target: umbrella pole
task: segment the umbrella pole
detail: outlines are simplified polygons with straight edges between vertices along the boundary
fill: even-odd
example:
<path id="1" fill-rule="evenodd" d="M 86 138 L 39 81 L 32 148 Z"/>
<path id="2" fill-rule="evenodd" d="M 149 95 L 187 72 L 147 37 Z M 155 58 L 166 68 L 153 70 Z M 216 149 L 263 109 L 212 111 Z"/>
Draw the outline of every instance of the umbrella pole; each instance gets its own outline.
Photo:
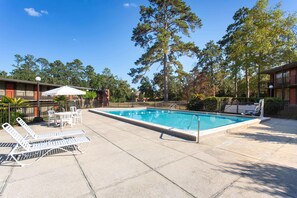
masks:
<path id="1" fill-rule="evenodd" d="M 65 95 L 65 102 L 64 100 L 65 108 L 66 113 L 68 111 L 67 106 L 67 97 Z"/>

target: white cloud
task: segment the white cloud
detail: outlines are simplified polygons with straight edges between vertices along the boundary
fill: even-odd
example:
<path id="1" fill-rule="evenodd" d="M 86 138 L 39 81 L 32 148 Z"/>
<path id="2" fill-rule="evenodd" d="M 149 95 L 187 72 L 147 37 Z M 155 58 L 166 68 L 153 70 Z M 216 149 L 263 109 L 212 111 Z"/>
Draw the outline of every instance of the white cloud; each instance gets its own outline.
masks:
<path id="1" fill-rule="evenodd" d="M 47 15 L 48 15 L 48 11 L 44 10 L 41 10 L 40 13 Z"/>
<path id="2" fill-rule="evenodd" d="M 122 5 L 126 8 L 132 7 L 136 8 L 138 6 L 136 4 L 132 3 L 125 3 Z"/>
<path id="3" fill-rule="evenodd" d="M 25 13 L 26 11 L 28 15 L 31 16 L 38 17 L 42 15 L 42 14 L 37 11 L 33 8 L 25 8 L 24 11 L 25 9 Z"/>
<path id="4" fill-rule="evenodd" d="M 29 16 L 38 17 L 42 16 L 43 14 L 48 15 L 48 11 L 44 10 L 38 11 L 33 8 L 24 8 L 24 10 Z"/>

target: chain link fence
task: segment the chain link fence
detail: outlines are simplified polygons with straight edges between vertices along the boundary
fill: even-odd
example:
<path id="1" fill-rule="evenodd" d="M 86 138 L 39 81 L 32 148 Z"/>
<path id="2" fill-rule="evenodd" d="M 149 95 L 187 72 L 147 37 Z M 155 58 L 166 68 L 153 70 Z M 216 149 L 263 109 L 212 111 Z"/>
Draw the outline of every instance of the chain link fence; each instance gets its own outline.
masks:
<path id="1" fill-rule="evenodd" d="M 6 104 L 0 104 L 0 126 L 4 123 L 8 122 L 9 123 L 13 125 L 17 124 L 16 123 L 16 118 L 19 117 L 23 118 L 26 122 L 33 122 L 34 118 L 38 116 L 38 105 L 36 101 L 32 101 L 34 102 L 28 102 L 21 106 L 8 103 Z M 96 108 L 101 106 L 101 105 L 98 101 L 92 100 L 93 101 L 88 100 L 84 100 L 80 101 L 76 100 L 71 100 L 73 101 L 68 101 L 67 105 L 65 107 L 64 103 L 55 102 L 51 101 L 44 101 L 40 102 L 40 117 L 41 117 L 46 121 L 48 117 L 48 110 L 54 110 L 58 112 L 61 111 L 69 111 L 69 107 L 71 106 L 75 106 L 79 109 L 80 108 Z"/>
<path id="2" fill-rule="evenodd" d="M 109 103 L 109 108 L 128 108 L 147 107 L 152 107 L 169 109 L 186 110 L 187 108 L 187 102 L 185 101 L 170 101 L 166 102 L 160 101 L 149 101 L 147 102 L 125 102 Z"/>

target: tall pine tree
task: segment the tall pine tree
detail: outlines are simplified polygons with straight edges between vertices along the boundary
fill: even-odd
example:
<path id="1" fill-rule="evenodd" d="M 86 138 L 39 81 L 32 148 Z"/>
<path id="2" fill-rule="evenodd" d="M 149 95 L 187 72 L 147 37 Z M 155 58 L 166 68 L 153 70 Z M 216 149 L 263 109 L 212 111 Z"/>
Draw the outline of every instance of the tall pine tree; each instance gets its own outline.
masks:
<path id="1" fill-rule="evenodd" d="M 129 75 L 134 77 L 133 82 L 137 82 L 144 76 L 146 72 L 150 70 L 151 66 L 158 63 L 163 66 L 164 78 L 164 101 L 168 101 L 168 80 L 170 67 L 175 66 L 175 70 L 180 73 L 184 68 L 177 58 L 182 55 L 186 55 L 190 56 L 193 52 L 197 51 L 197 48 L 193 42 L 183 42 L 181 35 L 190 36 L 189 30 L 193 31 L 197 28 L 202 26 L 201 21 L 185 2 L 181 0 L 149 0 L 150 5 L 146 7 L 141 5 L 140 10 L 140 21 L 137 26 L 133 31 L 132 41 L 134 41 L 136 46 L 139 46 L 146 49 L 146 52 L 134 63 L 139 67 L 131 69 Z"/>

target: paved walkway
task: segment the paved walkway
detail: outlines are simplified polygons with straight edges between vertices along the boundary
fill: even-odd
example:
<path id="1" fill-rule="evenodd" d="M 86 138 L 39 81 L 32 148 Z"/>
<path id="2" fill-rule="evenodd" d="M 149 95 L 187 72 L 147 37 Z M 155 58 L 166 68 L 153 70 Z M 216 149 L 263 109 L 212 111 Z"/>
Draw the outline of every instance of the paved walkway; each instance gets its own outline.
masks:
<path id="1" fill-rule="evenodd" d="M 160 138 L 160 133 L 132 125 L 85 111 L 83 112 L 84 124 L 73 127 L 84 129 L 91 141 L 85 154 L 75 156 L 64 153 L 48 156 L 33 164 L 22 168 L 1 164 L 0 169 L 0 197 L 104 197 L 175 197 L 179 198 L 188 197 L 297 197 L 297 121 L 289 120 L 274 119 L 258 125 L 226 134 L 217 134 L 202 138 L 200 144 L 165 135 Z M 7 135 L 4 131 L 0 131 L 0 158 L 5 156 L 9 151 L 14 140 Z M 36 125 L 32 127 L 39 133 L 60 130 L 57 128 Z M 64 130 L 71 130 L 67 126 Z"/>

